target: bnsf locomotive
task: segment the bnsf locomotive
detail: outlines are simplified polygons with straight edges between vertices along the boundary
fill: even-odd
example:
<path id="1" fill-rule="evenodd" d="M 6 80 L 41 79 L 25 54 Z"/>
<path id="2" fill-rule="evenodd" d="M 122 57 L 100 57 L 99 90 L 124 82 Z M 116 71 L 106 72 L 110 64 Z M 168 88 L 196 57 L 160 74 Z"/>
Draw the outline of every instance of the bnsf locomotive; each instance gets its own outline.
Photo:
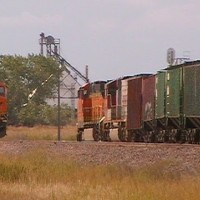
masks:
<path id="1" fill-rule="evenodd" d="M 200 143 L 200 61 L 193 61 L 178 65 L 169 67 L 154 74 L 142 74 L 124 77 L 110 81 L 100 81 L 88 83 L 80 88 L 78 94 L 78 129 L 77 140 L 81 142 L 84 129 L 93 128 L 93 137 L 95 141 L 110 141 L 110 129 L 118 129 L 118 137 L 120 141 L 151 142 L 177 142 Z"/>

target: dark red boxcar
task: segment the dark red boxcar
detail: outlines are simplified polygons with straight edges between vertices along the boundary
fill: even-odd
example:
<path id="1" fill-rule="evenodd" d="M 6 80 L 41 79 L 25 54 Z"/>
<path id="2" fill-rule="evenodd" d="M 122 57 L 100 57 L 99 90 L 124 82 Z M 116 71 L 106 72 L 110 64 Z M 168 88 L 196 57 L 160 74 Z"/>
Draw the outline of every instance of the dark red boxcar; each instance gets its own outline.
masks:
<path id="1" fill-rule="evenodd" d="M 140 74 L 142 75 L 138 75 L 128 81 L 128 109 L 127 126 L 127 130 L 133 130 L 142 129 L 143 123 L 142 125 L 143 109 L 143 80 L 148 77 L 149 77 L 149 74 Z"/>
<path id="2" fill-rule="evenodd" d="M 142 117 L 143 121 L 149 121 L 154 120 L 155 116 L 155 75 L 154 75 L 147 77 L 143 78 L 142 91 Z"/>
<path id="3" fill-rule="evenodd" d="M 142 114 L 141 116 L 142 110 L 142 77 L 136 77 L 138 78 L 130 79 L 128 82 L 128 111 L 127 126 L 127 130 L 140 129 L 142 125 L 141 122 Z"/>

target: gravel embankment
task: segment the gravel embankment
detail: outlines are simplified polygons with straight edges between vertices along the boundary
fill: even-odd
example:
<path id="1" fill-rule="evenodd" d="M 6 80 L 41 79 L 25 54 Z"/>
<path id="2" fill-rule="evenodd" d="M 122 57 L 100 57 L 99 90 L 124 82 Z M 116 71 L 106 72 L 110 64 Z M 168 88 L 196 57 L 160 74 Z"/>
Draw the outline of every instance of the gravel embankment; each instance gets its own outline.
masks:
<path id="1" fill-rule="evenodd" d="M 25 140 L 21 141 L 0 141 L 0 150 L 1 154 L 9 155 L 10 154 L 21 154 L 41 148 L 45 148 L 47 152 L 56 156 L 61 156 L 65 159 L 72 159 L 79 163 L 84 165 L 89 164 L 98 164 L 96 165 L 105 164 L 115 164 L 137 168 L 148 166 L 150 166 L 156 163 L 165 161 L 171 164 L 168 165 L 169 170 L 176 171 L 180 173 L 190 173 L 194 174 L 200 171 L 200 145 L 190 145 L 186 144 L 182 145 L 166 144 L 141 144 L 113 142 L 114 143 L 92 142 L 64 142 L 42 141 L 28 141 Z"/>

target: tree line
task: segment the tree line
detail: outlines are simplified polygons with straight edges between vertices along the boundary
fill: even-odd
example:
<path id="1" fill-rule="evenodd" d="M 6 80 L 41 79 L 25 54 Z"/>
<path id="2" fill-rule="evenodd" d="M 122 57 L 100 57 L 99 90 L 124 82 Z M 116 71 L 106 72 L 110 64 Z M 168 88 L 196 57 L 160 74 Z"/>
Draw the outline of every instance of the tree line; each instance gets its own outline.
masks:
<path id="1" fill-rule="evenodd" d="M 57 125 L 57 105 L 52 106 L 47 104 L 46 100 L 49 98 L 55 97 L 57 94 L 58 77 L 61 72 L 59 69 L 59 63 L 54 59 L 50 57 L 48 58 L 43 56 L 37 55 L 29 55 L 26 57 L 15 55 L 14 56 L 8 55 L 2 55 L 0 58 L 0 81 L 6 83 L 8 90 L 8 124 L 13 125 L 18 125 L 33 126 L 38 124 L 43 125 Z M 61 125 L 66 125 L 64 124 L 70 123 L 70 118 L 72 110 L 67 104 L 61 104 Z"/>

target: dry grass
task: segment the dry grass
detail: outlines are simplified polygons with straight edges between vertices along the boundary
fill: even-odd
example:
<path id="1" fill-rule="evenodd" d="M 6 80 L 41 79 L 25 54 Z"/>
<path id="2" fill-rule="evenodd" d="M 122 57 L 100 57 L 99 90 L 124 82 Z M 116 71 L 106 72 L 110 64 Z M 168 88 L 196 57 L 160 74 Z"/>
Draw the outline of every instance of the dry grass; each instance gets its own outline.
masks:
<path id="1" fill-rule="evenodd" d="M 7 129 L 7 136 L 2 139 L 5 140 L 47 140 L 57 140 L 58 131 L 57 127 L 53 126 L 45 126 L 27 127 L 19 127 L 9 126 Z M 72 126 L 70 125 L 61 128 L 61 140 L 76 140 L 76 134 L 77 130 L 76 126 Z"/>
<path id="2" fill-rule="evenodd" d="M 163 169 L 167 167 L 168 163 L 159 163 L 149 168 L 145 168 L 138 170 L 132 168 L 115 166 L 93 166 L 89 165 L 83 166 L 68 160 L 64 157 L 60 158 L 48 154 L 45 149 L 40 149 L 24 155 L 10 156 L 0 155 L 0 199 L 3 200 L 11 199 L 20 200 L 53 200 L 57 199 L 62 200 L 66 199 L 69 200 L 86 200 L 119 200 L 123 199 L 132 200 L 134 199 L 139 200 L 189 200 L 195 200 L 199 199 L 200 181 L 200 177 L 192 177 L 166 173 Z"/>
<path id="3" fill-rule="evenodd" d="M 36 149 L 21 155 L 6 155 L 0 154 L 0 199 L 3 200 L 13 199 L 18 200 L 90 200 L 159 200 L 198 200 L 200 188 L 200 176 L 190 176 L 179 173 L 166 171 L 174 161 L 167 161 L 158 163 L 148 168 L 138 169 L 122 166 L 116 166 L 112 165 L 108 166 L 98 165 L 81 165 L 70 160 L 63 156 L 56 157 L 55 154 L 48 153 L 47 149 Z M 57 127 L 38 126 L 33 128 L 19 127 L 8 127 L 8 135 L 1 140 L 16 140 L 20 139 L 31 140 L 57 140 Z M 61 136 L 63 140 L 75 139 L 76 131 L 76 127 L 72 127 L 68 126 L 61 129 Z"/>

